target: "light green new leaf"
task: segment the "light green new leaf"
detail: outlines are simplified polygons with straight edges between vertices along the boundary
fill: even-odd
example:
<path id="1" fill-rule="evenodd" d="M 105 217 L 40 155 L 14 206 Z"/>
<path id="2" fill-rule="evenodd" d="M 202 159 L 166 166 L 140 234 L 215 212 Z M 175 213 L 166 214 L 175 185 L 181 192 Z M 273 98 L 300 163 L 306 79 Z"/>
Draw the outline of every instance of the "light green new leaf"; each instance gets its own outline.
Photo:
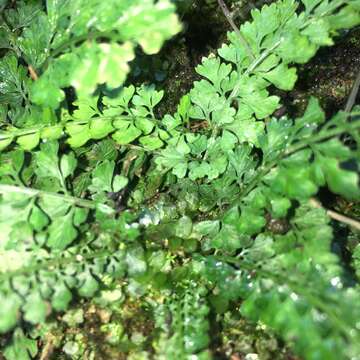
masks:
<path id="1" fill-rule="evenodd" d="M 179 178 L 184 178 L 187 172 L 188 166 L 187 162 L 180 162 L 176 164 L 175 163 L 172 172 L 175 175 Z"/>
<path id="2" fill-rule="evenodd" d="M 16 57 L 12 52 L 8 52 L 7 54 L 0 59 L 0 103 L 5 104 L 20 105 L 23 100 L 24 94 L 25 96 L 23 87 L 25 84 L 26 75 L 27 71 L 23 66 L 18 64 L 18 61 Z"/>
<path id="3" fill-rule="evenodd" d="M 306 35 L 310 40 L 312 43 L 323 46 L 328 46 L 333 45 L 333 41 L 329 35 L 330 27 L 329 22 L 325 19 L 319 19 L 310 23 L 301 33 L 302 35 Z"/>
<path id="4" fill-rule="evenodd" d="M 275 51 L 283 60 L 285 64 L 293 62 L 302 64 L 307 62 L 311 58 L 314 56 L 317 50 L 317 46 L 309 41 L 308 37 L 301 35 L 295 31 L 287 33 L 280 44 Z"/>
<path id="5" fill-rule="evenodd" d="M 221 148 L 224 152 L 226 152 L 233 149 L 235 145 L 238 141 L 237 137 L 232 133 L 230 131 L 224 130 L 222 136 L 220 140 L 220 144 Z"/>
<path id="6" fill-rule="evenodd" d="M 13 142 L 14 138 L 15 137 L 10 136 L 6 136 L 6 138 L 2 139 L 1 136 L 3 134 L 0 134 L 0 151 L 4 150 L 6 148 Z"/>
<path id="7" fill-rule="evenodd" d="M 51 126 L 43 128 L 40 132 L 41 139 L 53 141 L 51 140 L 57 140 L 61 138 L 63 134 L 63 126 L 61 125 L 53 126 Z"/>
<path id="8" fill-rule="evenodd" d="M 264 127 L 265 127 L 264 123 L 259 121 L 255 121 L 255 119 L 244 120 L 236 119 L 233 123 L 226 126 L 226 128 L 234 133 L 237 137 L 240 143 L 244 143 L 247 142 L 256 146 L 259 146 L 259 139 L 264 133 Z"/>
<path id="9" fill-rule="evenodd" d="M 288 66 L 283 63 L 282 63 L 272 70 L 261 75 L 268 80 L 277 87 L 282 90 L 292 90 L 297 79 L 296 68 L 288 68 Z"/>
<path id="10" fill-rule="evenodd" d="M 93 43 L 86 43 L 78 48 L 79 54 L 79 64 L 72 75 L 71 81 L 71 85 L 75 87 L 79 94 L 89 95 L 95 90 L 97 85 L 100 84 L 107 83 L 110 88 L 114 88 L 121 85 L 124 81 L 129 71 L 129 67 L 128 62 L 134 59 L 133 45 L 129 42 L 120 45 L 116 43 L 103 43 L 99 44 Z"/>
<path id="11" fill-rule="evenodd" d="M 358 174 L 356 172 L 342 169 L 340 163 L 337 159 L 317 156 L 317 158 L 321 165 L 322 170 L 324 174 L 325 179 L 329 187 L 333 192 L 341 195 L 349 199 L 358 199 L 360 196 L 360 189 L 358 184 L 359 180 Z"/>
<path id="12" fill-rule="evenodd" d="M 213 58 L 204 58 L 201 64 L 196 67 L 195 69 L 197 73 L 210 80 L 214 84 L 215 89 L 221 93 L 223 92 L 222 86 L 222 82 L 226 79 L 232 70 L 231 64 L 226 65 L 225 63 L 221 63 L 218 57 Z"/>
<path id="13" fill-rule="evenodd" d="M 170 144 L 165 148 L 161 150 L 159 156 L 155 157 L 155 162 L 159 169 L 164 170 L 168 170 L 173 169 L 172 173 L 182 179 L 186 174 L 187 169 L 188 165 L 188 159 L 187 155 L 191 152 L 191 148 L 186 142 L 184 136 L 181 136 Z"/>
<path id="14" fill-rule="evenodd" d="M 12 337 L 12 341 L 4 350 L 4 355 L 7 360 L 31 360 L 37 355 L 38 351 L 37 340 L 26 337 L 21 329 L 17 328 L 14 332 Z"/>
<path id="15" fill-rule="evenodd" d="M 62 184 L 63 178 L 59 166 L 59 161 L 58 154 L 59 146 L 56 141 L 41 143 L 40 150 L 37 154 L 36 159 L 36 166 L 37 164 L 36 172 L 38 176 L 43 177 L 54 177 L 58 179 Z"/>
<path id="16" fill-rule="evenodd" d="M 67 309 L 70 302 L 72 298 L 72 294 L 71 292 L 64 283 L 60 283 L 55 285 L 55 290 L 53 296 L 52 294 L 52 299 L 51 303 L 54 309 L 58 311 L 64 311 Z"/>
<path id="17" fill-rule="evenodd" d="M 101 139 L 108 135 L 109 134 L 114 131 L 114 127 L 112 126 L 111 119 L 108 119 L 96 118 L 90 121 L 90 134 L 92 139 Z"/>
<path id="18" fill-rule="evenodd" d="M 146 54 L 154 54 L 158 52 L 165 41 L 177 33 L 181 30 L 181 26 L 175 13 L 175 8 L 173 4 L 167 0 L 160 0 L 155 3 L 152 1 L 137 1 L 127 11 L 127 16 L 120 17 L 116 25 L 121 34 L 124 39 L 129 40 L 136 39 L 143 49 Z"/>
<path id="19" fill-rule="evenodd" d="M 18 320 L 20 313 L 19 314 L 21 301 L 16 294 L 6 295 L 5 296 L 0 293 L 0 298 L 2 306 L 0 308 L 0 333 L 4 333 L 12 329 L 16 324 Z"/>
<path id="20" fill-rule="evenodd" d="M 89 128 L 87 124 L 72 124 L 70 121 L 66 126 L 66 131 L 70 137 L 67 140 L 71 147 L 75 148 L 80 147 L 85 144 L 85 143 L 91 139 L 91 133 Z"/>
<path id="21" fill-rule="evenodd" d="M 113 134 L 112 137 L 118 144 L 123 145 L 131 143 L 133 141 L 141 135 L 141 130 L 140 130 L 129 122 L 124 122 L 123 128 L 120 129 Z"/>
<path id="22" fill-rule="evenodd" d="M 272 195 L 271 196 L 270 202 L 271 206 L 271 213 L 273 217 L 277 218 L 281 218 L 286 216 L 288 210 L 291 206 L 291 202 L 288 198 L 284 197 L 280 197 Z"/>
<path id="23" fill-rule="evenodd" d="M 131 85 L 127 87 L 123 87 L 118 95 L 114 98 L 105 97 L 103 98 L 103 102 L 108 108 L 108 109 L 104 109 L 104 114 L 108 114 L 109 109 L 116 108 L 117 113 L 114 113 L 114 115 L 118 114 L 119 115 L 126 111 L 127 113 L 129 108 L 129 104 L 136 90 L 134 86 L 132 85 Z"/>
<path id="24" fill-rule="evenodd" d="M 147 264 L 145 260 L 145 254 L 143 248 L 139 246 L 134 247 L 130 248 L 129 249 L 126 255 L 126 264 L 127 262 L 128 269 L 130 276 L 134 276 L 145 273 L 147 269 Z"/>
<path id="25" fill-rule="evenodd" d="M 68 153 L 70 154 L 65 154 L 61 157 L 60 164 L 60 169 L 63 177 L 65 180 L 68 176 L 73 175 L 75 170 L 77 166 L 77 160 L 74 153 L 72 152 Z"/>
<path id="26" fill-rule="evenodd" d="M 176 226 L 175 232 L 176 236 L 180 237 L 184 239 L 187 239 L 190 235 L 192 231 L 192 226 L 193 226 L 191 218 L 188 217 L 188 216 L 184 216 L 180 218 Z"/>
<path id="27" fill-rule="evenodd" d="M 266 224 L 266 220 L 262 211 L 251 206 L 243 207 L 241 209 L 241 216 L 236 226 L 238 230 L 241 234 L 252 235 L 250 236 L 257 234 Z"/>
<path id="28" fill-rule="evenodd" d="M 34 229 L 34 230 L 39 231 L 43 230 L 49 223 L 49 219 L 47 215 L 37 206 L 33 206 L 29 220 L 30 223 Z"/>
<path id="29" fill-rule="evenodd" d="M 79 277 L 79 281 L 81 282 L 81 285 L 78 290 L 80 296 L 87 297 L 89 298 L 92 297 L 99 287 L 98 281 L 93 277 L 89 271 L 87 272 L 82 273 Z"/>
<path id="30" fill-rule="evenodd" d="M 223 224 L 221 229 L 217 235 L 211 240 L 211 246 L 215 248 L 215 249 L 219 249 L 223 250 L 227 252 L 232 252 L 241 247 L 241 239 L 238 232 L 235 227 L 231 225 Z"/>
<path id="31" fill-rule="evenodd" d="M 21 50 L 26 63 L 32 65 L 35 70 L 40 67 L 49 55 L 50 42 L 53 36 L 48 18 L 44 12 L 39 12 L 36 16 L 31 22 L 29 27 L 25 27 L 21 35 L 17 40 L 17 44 Z"/>
<path id="32" fill-rule="evenodd" d="M 301 0 L 305 6 L 306 12 L 306 13 L 310 13 L 318 4 L 322 2 L 322 0 Z"/>
<path id="33" fill-rule="evenodd" d="M 310 197 L 316 193 L 318 189 L 316 185 L 312 180 L 310 170 L 308 167 L 299 168 L 295 167 L 289 168 L 280 168 L 275 179 L 271 183 L 271 188 L 280 195 L 285 195 L 290 198 L 295 199 L 306 199 Z"/>
<path id="34" fill-rule="evenodd" d="M 220 110 L 230 106 L 227 104 L 225 104 L 225 100 L 220 97 L 213 87 L 209 82 L 205 80 L 201 80 L 194 83 L 194 88 L 190 92 L 190 98 L 194 106 L 190 110 L 190 117 L 196 119 L 204 119 L 209 120 L 211 112 L 216 110 Z"/>
<path id="35" fill-rule="evenodd" d="M 52 220 L 52 222 L 48 228 L 49 233 L 49 237 L 47 241 L 47 245 L 52 249 L 63 250 L 67 247 L 74 241 L 78 234 L 76 229 L 73 224 L 73 211 L 69 211 L 65 216 L 56 218 Z"/>
<path id="36" fill-rule="evenodd" d="M 39 132 L 35 132 L 37 133 L 20 136 L 17 138 L 17 142 L 20 146 L 23 149 L 29 151 L 35 148 L 38 144 L 40 140 L 40 134 Z"/>
<path id="37" fill-rule="evenodd" d="M 189 164 L 189 170 L 190 170 L 189 174 L 189 178 L 194 181 L 200 178 L 205 178 L 203 177 L 209 176 L 209 178 L 213 178 L 212 173 L 213 170 L 211 165 L 206 161 L 199 162 L 195 161 Z M 216 177 L 215 175 L 214 178 Z"/>
<path id="38" fill-rule="evenodd" d="M 114 161 L 111 161 L 107 160 L 97 165 L 97 166 L 94 170 L 92 176 L 92 183 L 90 187 L 89 188 L 90 190 L 95 192 L 99 192 L 103 191 L 110 192 L 113 190 L 112 187 L 113 174 L 115 166 L 115 165 Z"/>
<path id="39" fill-rule="evenodd" d="M 32 84 L 30 91 L 31 100 L 36 104 L 49 107 L 53 109 L 56 109 L 62 100 L 63 101 L 65 98 L 65 94 L 45 73 L 45 74 Z"/>
<path id="40" fill-rule="evenodd" d="M 236 111 L 235 109 L 231 107 L 226 103 L 223 104 L 219 103 L 217 109 L 214 109 L 213 114 L 212 112 L 212 117 L 211 121 L 218 126 L 222 126 L 226 124 L 229 124 L 233 122 Z"/>
<path id="41" fill-rule="evenodd" d="M 160 102 L 164 95 L 164 91 L 163 90 L 159 91 L 156 91 L 154 86 L 153 85 L 151 86 L 143 86 L 137 89 L 137 93 L 133 96 L 132 100 L 133 104 L 137 107 L 141 107 L 143 106 L 150 110 L 151 110 Z"/>
<path id="42" fill-rule="evenodd" d="M 219 232 L 220 228 L 220 223 L 218 220 L 214 221 L 210 220 L 204 220 L 206 221 L 201 221 L 193 224 L 193 226 L 192 231 L 193 229 L 192 237 L 196 238 L 198 239 L 208 235 L 213 236 Z"/>
<path id="43" fill-rule="evenodd" d="M 125 188 L 128 183 L 128 178 L 127 178 L 124 176 L 120 175 L 116 175 L 113 180 L 113 182 L 112 187 L 114 192 L 117 192 Z"/>
<path id="44" fill-rule="evenodd" d="M 268 96 L 264 93 L 260 92 L 242 96 L 242 101 L 252 109 L 255 114 L 256 118 L 260 120 L 270 115 L 278 108 L 279 104 L 279 98 L 276 96 Z M 240 105 L 241 107 L 241 102 Z"/>
<path id="45" fill-rule="evenodd" d="M 155 124 L 150 120 L 149 119 L 140 117 L 141 118 L 136 118 L 135 123 L 136 127 L 141 130 L 144 135 L 147 135 L 151 133 L 151 132 L 154 128 Z"/>
<path id="46" fill-rule="evenodd" d="M 344 7 L 336 14 L 328 17 L 331 29 L 335 30 L 348 28 L 356 26 L 360 24 L 360 12 L 358 8 L 356 10 L 356 1 L 355 1 L 353 6 L 349 5 Z"/>
<path id="47" fill-rule="evenodd" d="M 115 162 L 113 161 L 106 160 L 96 166 L 96 167 L 93 171 L 92 178 L 92 182 L 90 186 L 89 185 L 89 190 L 93 192 L 111 192 L 115 191 L 115 192 L 120 190 L 126 186 L 128 181 L 126 177 L 117 175 L 114 178 Z"/>
<path id="48" fill-rule="evenodd" d="M 75 120 L 76 119 L 82 120 L 89 119 L 97 115 L 99 115 L 98 104 L 98 98 L 96 97 L 89 97 L 87 98 L 83 98 L 79 99 L 74 102 L 74 106 L 77 106 L 77 109 L 73 112 L 72 116 Z"/>
<path id="49" fill-rule="evenodd" d="M 27 297 L 25 305 L 23 307 L 24 315 L 24 319 L 29 322 L 33 324 L 43 323 L 44 322 L 47 315 L 48 309 L 47 305 L 43 299 L 41 297 L 39 293 L 35 292 L 33 293 L 32 293 Z"/>
<path id="50" fill-rule="evenodd" d="M 241 31 L 244 35 L 252 47 L 258 52 L 260 52 L 261 44 L 265 36 L 272 33 L 279 27 L 281 18 L 278 16 L 276 4 L 271 4 L 270 6 L 266 5 L 260 10 L 259 9 L 255 9 L 251 11 L 251 15 L 254 20 L 253 22 L 247 22 L 241 27 Z"/>
<path id="51" fill-rule="evenodd" d="M 139 142 L 146 148 L 150 150 L 154 150 L 158 149 L 162 147 L 164 143 L 162 141 L 159 137 L 151 135 L 147 136 L 144 136 L 140 138 Z"/>
<path id="52" fill-rule="evenodd" d="M 46 0 L 46 9 L 48 17 L 48 21 L 53 32 L 56 29 L 59 18 L 59 16 L 61 13 L 60 8 L 63 2 L 60 0 Z"/>
<path id="53" fill-rule="evenodd" d="M 180 116 L 183 121 L 183 122 L 187 123 L 189 120 L 189 112 L 191 107 L 191 103 L 189 94 L 188 94 L 181 97 L 179 104 L 177 108 L 177 112 Z"/>
<path id="54" fill-rule="evenodd" d="M 302 117 L 295 120 L 296 125 L 298 125 L 307 127 L 311 126 L 313 127 L 324 122 L 325 120 L 325 114 L 321 107 L 318 99 L 314 97 L 310 97 L 307 107 L 303 116 Z"/>

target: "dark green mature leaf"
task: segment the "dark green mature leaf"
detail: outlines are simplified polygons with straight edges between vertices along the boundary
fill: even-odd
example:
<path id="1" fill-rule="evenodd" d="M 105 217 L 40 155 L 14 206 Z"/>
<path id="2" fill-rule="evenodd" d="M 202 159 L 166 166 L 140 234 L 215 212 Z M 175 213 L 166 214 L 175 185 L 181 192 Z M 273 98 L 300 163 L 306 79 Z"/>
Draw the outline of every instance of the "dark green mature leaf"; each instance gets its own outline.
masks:
<path id="1" fill-rule="evenodd" d="M 18 40 L 17 44 L 24 55 L 25 61 L 35 69 L 38 69 L 43 63 L 49 55 L 50 50 L 50 46 L 51 40 L 53 36 L 47 16 L 43 12 L 39 12 L 30 23 L 29 27 L 26 27 L 22 33 L 21 37 Z"/>
<path id="2" fill-rule="evenodd" d="M 21 105 L 22 101 L 27 97 L 27 87 L 29 83 L 26 77 L 27 70 L 21 65 L 18 65 L 18 61 L 15 55 L 11 53 L 7 53 L 4 57 L 0 59 L 0 102 L 3 104 L 9 104 L 13 106 L 17 106 Z"/>

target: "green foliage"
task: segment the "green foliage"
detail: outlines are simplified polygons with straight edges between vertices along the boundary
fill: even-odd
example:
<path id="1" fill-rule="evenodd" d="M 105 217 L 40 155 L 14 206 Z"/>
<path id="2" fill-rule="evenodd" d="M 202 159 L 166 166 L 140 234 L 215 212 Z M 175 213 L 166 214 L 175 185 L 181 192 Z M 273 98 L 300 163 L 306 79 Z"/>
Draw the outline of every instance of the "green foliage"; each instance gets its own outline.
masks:
<path id="1" fill-rule="evenodd" d="M 357 277 L 360 278 L 360 246 L 358 243 L 353 253 L 353 265 L 355 269 Z"/>
<path id="2" fill-rule="evenodd" d="M 29 360 L 33 358 L 38 352 L 36 340 L 27 338 L 24 334 L 21 329 L 17 328 L 14 332 L 13 339 L 13 343 L 7 347 L 4 352 L 6 359 L 13 360 Z"/>
<path id="3" fill-rule="evenodd" d="M 189 359 L 193 356 L 192 354 L 197 353 L 196 358 L 201 359 L 210 359 L 210 354 L 206 351 L 202 351 L 209 345 L 209 323 L 206 317 L 210 311 L 205 301 L 206 289 L 190 283 L 182 285 L 186 288 L 180 289 L 168 299 L 165 304 L 161 305 L 155 310 L 157 314 L 156 318 L 157 326 L 162 331 L 157 350 L 157 355 L 159 359 L 179 358 L 180 359 Z M 171 327 L 167 323 L 168 318 L 171 318 Z"/>
<path id="4" fill-rule="evenodd" d="M 8 333 L 3 353 L 7 359 L 28 359 L 39 351 L 28 330 L 47 323 L 56 313 L 69 311 L 80 297 L 112 309 L 123 296 L 116 293 L 122 287 L 126 297 L 134 299 L 152 311 L 154 325 L 145 349 L 160 359 L 211 359 L 212 340 L 218 335 L 210 331 L 210 321 L 220 323 L 217 332 L 221 331 L 224 313 L 236 313 L 270 328 L 304 359 L 354 359 L 360 352 L 358 286 L 348 283 L 338 257 L 332 251 L 333 225 L 324 209 L 314 207 L 311 200 L 324 188 L 351 201 L 360 200 L 358 168 L 360 113 L 356 106 L 350 114 L 340 111 L 328 120 L 316 98 L 310 98 L 303 116 L 295 119 L 287 115 L 278 119 L 272 115 L 281 106 L 279 97 L 272 94 L 273 87 L 286 92 L 294 88 L 297 77 L 296 65 L 308 62 L 321 46 L 330 46 L 339 30 L 360 24 L 359 0 L 303 1 L 303 11 L 296 0 L 282 0 L 252 11 L 252 20 L 241 25 L 240 34 L 228 33 L 229 42 L 201 62 L 195 69 L 201 79 L 182 97 L 174 114 L 159 115 L 156 108 L 166 93 L 150 85 L 124 85 L 137 43 L 147 55 L 157 52 L 165 41 L 181 29 L 170 1 L 47 1 L 45 7 L 35 2 L 20 2 L 4 5 L 1 46 L 4 52 L 0 62 L 0 296 L 0 334 Z M 353 265 L 357 275 L 359 253 L 357 245 L 353 255 Z M 113 323 L 107 327 L 123 335 L 123 327 Z M 129 337 L 141 343 L 137 332 Z M 132 357 L 130 344 L 124 351 Z M 72 353 L 68 342 L 64 352 Z M 143 351 L 138 358 L 147 358 Z"/>
<path id="5" fill-rule="evenodd" d="M 25 150 L 30 150 L 36 147 L 40 141 L 57 140 L 66 137 L 70 146 L 74 148 L 82 146 L 92 139 L 99 140 L 110 134 L 117 143 L 121 145 L 129 144 L 137 138 L 145 149 L 153 150 L 162 146 L 162 138 L 168 138 L 168 134 L 157 126 L 158 122 L 153 112 L 154 108 L 159 102 L 163 95 L 163 91 L 156 91 L 153 86 L 136 88 L 132 86 L 123 88 L 116 98 L 103 97 L 101 106 L 102 110 L 99 110 L 97 101 L 77 100 L 78 109 L 74 112 L 73 116 L 65 115 L 63 121 L 56 124 L 52 124 L 45 120 L 44 124 L 39 124 L 23 129 L 11 126 L 4 132 L 0 133 L 0 149 L 5 148 L 15 141 Z"/>

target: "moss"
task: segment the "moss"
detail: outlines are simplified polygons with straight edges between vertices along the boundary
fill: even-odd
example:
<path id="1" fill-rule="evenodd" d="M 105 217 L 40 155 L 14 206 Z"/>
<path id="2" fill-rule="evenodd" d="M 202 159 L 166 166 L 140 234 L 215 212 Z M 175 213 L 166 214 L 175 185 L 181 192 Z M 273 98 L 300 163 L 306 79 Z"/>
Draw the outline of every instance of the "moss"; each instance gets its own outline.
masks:
<path id="1" fill-rule="evenodd" d="M 59 322 L 53 324 L 53 326 L 47 325 L 37 329 L 37 336 L 41 336 L 42 339 L 49 339 L 40 343 L 40 353 L 50 359 L 93 359 L 100 360 L 115 359 L 122 360 L 128 359 L 130 355 L 140 353 L 145 350 L 151 353 L 151 348 L 152 336 L 154 332 L 154 324 L 152 318 L 143 306 L 144 302 L 127 299 L 123 302 L 119 302 L 118 306 L 113 306 L 111 311 L 97 306 L 93 304 L 87 304 L 82 302 L 76 307 L 63 316 Z"/>
<path id="2" fill-rule="evenodd" d="M 256 358 L 260 360 L 294 360 L 296 359 L 291 353 L 274 335 L 270 330 L 264 326 L 253 324 L 243 318 L 239 315 L 238 308 L 234 311 L 225 313 L 222 322 L 220 345 L 215 351 L 217 359 L 243 359 L 252 354 Z"/>

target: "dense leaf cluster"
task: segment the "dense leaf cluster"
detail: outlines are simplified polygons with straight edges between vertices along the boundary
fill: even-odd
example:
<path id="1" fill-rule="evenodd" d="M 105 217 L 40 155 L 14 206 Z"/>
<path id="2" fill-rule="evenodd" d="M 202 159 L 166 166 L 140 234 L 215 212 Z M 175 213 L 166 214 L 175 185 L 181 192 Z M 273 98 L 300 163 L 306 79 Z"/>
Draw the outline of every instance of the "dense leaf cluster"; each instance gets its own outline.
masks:
<path id="1" fill-rule="evenodd" d="M 360 0 L 282 0 L 252 11 L 252 20 L 242 25 L 239 33 L 228 32 L 228 42 L 195 67 L 202 80 L 195 81 L 190 92 L 182 97 L 176 112 L 159 118 L 156 107 L 165 95 L 153 86 L 123 86 L 137 43 L 148 54 L 157 53 L 164 41 L 181 30 L 173 6 L 168 0 L 110 1 L 67 1 L 47 0 L 45 8 L 37 1 L 0 4 L 3 8 L 0 45 L 4 52 L 0 64 L 0 333 L 13 333 L 3 352 L 7 359 L 27 359 L 37 353 L 37 347 L 23 333 L 33 325 L 43 324 L 57 313 L 67 311 L 79 297 L 92 298 L 115 284 L 120 284 L 127 296 L 143 301 L 154 311 L 154 336 L 151 352 L 159 359 L 211 359 L 210 311 L 220 323 L 226 311 L 234 311 L 273 330 L 297 353 L 307 359 L 358 359 L 360 352 L 360 309 L 358 285 L 345 283 L 340 260 L 331 250 L 333 231 L 326 211 L 313 205 L 312 199 L 323 187 L 350 200 L 359 200 L 360 108 L 339 112 L 327 120 L 316 98 L 310 98 L 304 115 L 293 120 L 286 115 L 279 118 L 272 116 L 280 106 L 280 98 L 271 93 L 274 87 L 284 91 L 292 90 L 297 79 L 296 65 L 308 62 L 321 46 L 330 46 L 339 31 L 360 24 Z M 360 270 L 358 244 L 354 252 L 353 263 L 357 276 Z"/>

